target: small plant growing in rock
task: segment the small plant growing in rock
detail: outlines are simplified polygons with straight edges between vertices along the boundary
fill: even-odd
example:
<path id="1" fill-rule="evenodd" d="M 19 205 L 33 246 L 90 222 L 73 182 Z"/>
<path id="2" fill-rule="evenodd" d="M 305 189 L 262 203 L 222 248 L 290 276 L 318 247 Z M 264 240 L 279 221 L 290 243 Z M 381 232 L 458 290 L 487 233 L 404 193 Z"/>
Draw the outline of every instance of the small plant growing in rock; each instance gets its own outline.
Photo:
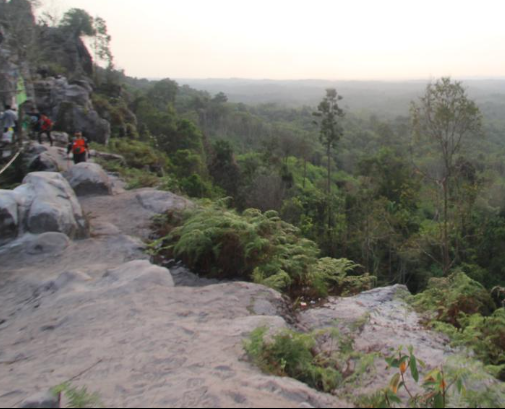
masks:
<path id="1" fill-rule="evenodd" d="M 53 394 L 60 397 L 60 403 L 62 403 L 62 397 L 67 408 L 103 408 L 104 406 L 101 401 L 100 396 L 96 393 L 89 393 L 86 387 L 78 388 L 69 383 L 64 383 L 59 385 L 52 389 Z"/>
<path id="2" fill-rule="evenodd" d="M 286 330 L 272 337 L 267 337 L 268 329 L 263 327 L 255 330 L 244 344 L 245 349 L 252 361 L 264 372 L 277 376 L 290 377 L 298 380 L 317 390 L 328 393 L 334 392 L 337 388 L 349 385 L 355 386 L 359 382 L 362 375 L 368 372 L 373 365 L 377 356 L 375 353 L 366 355 L 353 350 L 353 344 L 350 337 L 341 335 L 337 329 L 318 331 L 307 334 Z"/>

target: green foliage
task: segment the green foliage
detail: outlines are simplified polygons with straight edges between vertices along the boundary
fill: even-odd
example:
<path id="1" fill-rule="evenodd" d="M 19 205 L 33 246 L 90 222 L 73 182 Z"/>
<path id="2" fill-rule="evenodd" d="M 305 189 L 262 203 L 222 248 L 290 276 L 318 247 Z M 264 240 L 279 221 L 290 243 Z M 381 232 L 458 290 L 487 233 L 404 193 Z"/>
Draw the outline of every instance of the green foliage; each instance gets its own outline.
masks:
<path id="1" fill-rule="evenodd" d="M 63 395 L 68 403 L 66 407 L 71 408 L 103 408 L 104 406 L 101 401 L 100 396 L 96 393 L 89 393 L 86 387 L 80 388 L 75 387 L 69 383 L 64 383 L 52 389 L 52 393 L 55 395 Z"/>
<path id="2" fill-rule="evenodd" d="M 265 213 L 252 209 L 247 210 L 241 215 L 227 208 L 224 202 L 219 202 L 213 205 L 204 206 L 191 211 L 187 216 L 182 226 L 175 229 L 163 240 L 162 252 L 168 250 L 176 257 L 180 258 L 190 267 L 202 273 L 219 277 L 252 279 L 257 283 L 266 285 L 281 291 L 302 291 L 311 295 L 321 296 L 330 293 L 349 293 L 370 288 L 372 280 L 368 276 L 354 277 L 347 275 L 358 266 L 346 260 L 318 260 L 319 250 L 314 242 L 302 238 L 298 229 L 280 219 L 277 212 L 271 211 Z"/>
<path id="3" fill-rule="evenodd" d="M 470 278 L 462 272 L 457 272 L 446 278 L 435 278 L 431 279 L 427 291 L 416 296 L 414 306 L 423 312 L 427 312 L 431 314 L 431 319 L 450 324 L 458 328 L 462 328 L 461 318 L 465 315 L 481 314 L 486 315 L 490 315 L 496 308 L 493 300 L 487 290 L 480 284 Z"/>
<path id="4" fill-rule="evenodd" d="M 154 172 L 158 172 L 170 170 L 171 166 L 170 161 L 166 155 L 158 150 L 154 147 L 146 143 L 140 141 L 117 138 L 113 138 L 109 143 L 108 150 L 113 153 L 116 153 L 124 157 L 127 166 L 132 168 L 148 170 Z"/>
<path id="5" fill-rule="evenodd" d="M 413 347 L 409 347 L 407 355 L 404 350 L 402 346 L 393 357 L 385 358 L 389 368 L 393 368 L 398 370 L 391 380 L 388 387 L 369 398 L 368 402 L 372 407 L 387 408 L 401 407 L 422 408 L 444 408 L 448 407 L 448 399 L 451 389 L 456 389 L 459 394 L 465 393 L 465 389 L 463 383 L 459 377 L 449 382 L 444 373 L 443 369 L 436 369 L 428 373 L 425 377 L 421 385 L 423 392 L 418 394 L 412 392 L 413 388 L 407 381 L 406 373 L 409 373 L 415 384 L 419 384 L 420 378 L 419 367 L 424 368 L 426 365 L 415 357 Z M 403 389 L 408 396 L 408 401 L 402 400 L 400 393 Z"/>
<path id="6" fill-rule="evenodd" d="M 368 274 L 356 276 L 350 275 L 360 266 L 346 259 L 338 259 L 324 258 L 319 260 L 314 267 L 309 270 L 307 280 L 317 291 L 320 295 L 327 295 L 329 291 L 333 294 L 340 294 L 344 296 L 354 295 L 358 293 L 372 289 L 375 283 L 376 279 Z"/>
<path id="7" fill-rule="evenodd" d="M 479 314 L 467 315 L 462 315 L 459 320 L 461 329 L 457 330 L 454 326 L 437 322 L 433 323 L 434 328 L 445 333 L 450 337 L 452 345 L 467 348 L 473 352 L 477 358 L 485 364 L 488 371 L 496 377 L 505 380 L 505 309 L 501 308 L 493 313 L 491 316 L 485 317 Z"/>
<path id="8" fill-rule="evenodd" d="M 156 82 L 148 92 L 147 95 L 150 101 L 158 110 L 162 111 L 166 111 L 169 105 L 173 106 L 175 103 L 177 94 L 179 90 L 179 86 L 176 82 L 169 79 L 165 79 Z"/>
<path id="9" fill-rule="evenodd" d="M 94 36 L 96 33 L 93 23 L 94 19 L 89 13 L 82 9 L 73 8 L 64 14 L 61 24 L 60 23 L 61 27 L 68 30 L 77 37 L 79 37 L 83 35 L 88 36 Z"/>
<path id="10" fill-rule="evenodd" d="M 445 363 L 445 367 L 438 367 L 421 376 L 421 370 L 426 369 L 426 365 L 416 357 L 413 348 L 409 347 L 406 353 L 401 346 L 392 357 L 385 358 L 389 368 L 396 369 L 397 373 L 391 379 L 388 387 L 370 396 L 360 397 L 356 400 L 358 407 L 370 407 L 389 408 L 400 407 L 423 408 L 443 408 L 450 407 L 473 408 L 485 408 L 504 407 L 505 389 L 503 384 L 492 379 L 480 363 L 469 357 L 454 356 Z"/>
<path id="11" fill-rule="evenodd" d="M 462 272 L 458 272 L 447 278 L 431 280 L 429 287 L 425 292 L 415 297 L 414 306 L 421 311 L 429 313 L 432 327 L 449 335 L 452 345 L 460 347 L 465 347 L 472 351 L 478 359 L 488 366 L 488 370 L 498 378 L 505 379 L 505 309 L 496 309 L 496 305 L 488 291 L 479 283 L 471 279 Z"/>
<path id="12" fill-rule="evenodd" d="M 210 198 L 218 196 L 222 196 L 220 192 L 216 194 L 217 190 L 213 188 L 212 184 L 204 180 L 198 174 L 194 174 L 189 177 L 181 179 L 179 183 L 180 188 L 189 196 L 195 198 Z"/>
<path id="13" fill-rule="evenodd" d="M 356 385 L 359 381 L 359 377 L 366 373 L 374 363 L 375 355 L 368 356 L 356 353 L 352 349 L 349 339 L 343 337 L 335 330 L 318 332 L 310 334 L 302 334 L 292 331 L 286 330 L 274 336 L 268 336 L 268 328 L 257 328 L 250 336 L 249 340 L 244 343 L 244 348 L 253 362 L 265 372 L 277 376 L 290 377 L 298 380 L 318 390 L 329 393 L 344 385 Z M 355 364 L 355 371 L 349 372 L 349 364 L 352 360 Z M 332 345 L 331 349 L 320 348 L 323 344 Z"/>

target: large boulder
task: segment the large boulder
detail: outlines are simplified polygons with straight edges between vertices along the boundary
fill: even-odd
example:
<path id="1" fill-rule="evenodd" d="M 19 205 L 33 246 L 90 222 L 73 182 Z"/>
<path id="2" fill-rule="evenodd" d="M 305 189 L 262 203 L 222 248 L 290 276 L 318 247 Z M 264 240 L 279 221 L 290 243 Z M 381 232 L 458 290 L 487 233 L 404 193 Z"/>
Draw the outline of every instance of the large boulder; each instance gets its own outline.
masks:
<path id="1" fill-rule="evenodd" d="M 59 167 L 57 162 L 48 152 L 44 152 L 32 158 L 28 164 L 28 170 L 31 172 L 59 172 Z"/>
<path id="2" fill-rule="evenodd" d="M 18 205 L 18 201 L 14 192 L 12 191 L 0 190 L 0 246 L 14 239 L 18 236 L 19 224 Z"/>
<path id="3" fill-rule="evenodd" d="M 74 166 L 67 172 L 66 177 L 70 184 L 78 196 L 99 195 L 112 195 L 112 184 L 108 176 L 100 165 L 93 163 L 81 163 L 75 166 Z"/>
<path id="4" fill-rule="evenodd" d="M 80 238 L 88 236 L 88 226 L 82 210 L 73 190 L 65 179 L 59 173 L 45 172 L 36 172 L 28 175 L 23 181 L 23 185 L 15 189 L 14 193 L 18 206 L 18 235 L 24 232 L 39 234 L 50 232 L 64 233 L 71 238 Z"/>

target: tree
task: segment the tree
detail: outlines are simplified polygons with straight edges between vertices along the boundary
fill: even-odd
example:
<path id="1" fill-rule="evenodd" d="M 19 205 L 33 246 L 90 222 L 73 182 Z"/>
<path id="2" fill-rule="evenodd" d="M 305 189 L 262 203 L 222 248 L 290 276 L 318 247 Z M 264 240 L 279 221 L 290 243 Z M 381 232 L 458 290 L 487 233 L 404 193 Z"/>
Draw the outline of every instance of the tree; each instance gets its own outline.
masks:
<path id="1" fill-rule="evenodd" d="M 213 153 L 211 161 L 209 165 L 209 171 L 215 182 L 219 186 L 224 189 L 227 195 L 237 199 L 238 192 L 240 184 L 240 169 L 235 159 L 233 149 L 230 143 L 222 140 L 218 140 L 213 145 Z"/>
<path id="2" fill-rule="evenodd" d="M 95 35 L 96 31 L 94 25 L 94 19 L 89 13 L 82 9 L 73 8 L 66 13 L 63 18 L 60 25 L 62 28 L 66 29 L 72 33 L 76 37 L 87 36 L 91 37 Z"/>
<path id="3" fill-rule="evenodd" d="M 331 165 L 332 149 L 336 148 L 337 144 L 343 135 L 343 128 L 341 124 L 342 118 L 345 116 L 343 110 L 339 107 L 338 102 L 344 98 L 339 95 L 335 89 L 327 89 L 325 97 L 318 107 L 318 112 L 314 113 L 315 117 L 319 118 L 318 124 L 320 128 L 320 140 L 326 149 L 327 159 L 327 185 L 328 207 L 328 229 L 331 229 Z"/>
<path id="4" fill-rule="evenodd" d="M 456 161 L 469 138 L 480 135 L 482 128 L 482 116 L 478 107 L 474 101 L 470 100 L 461 82 L 452 82 L 450 78 L 443 78 L 434 84 L 430 83 L 427 87 L 425 94 L 417 104 L 413 102 L 411 112 L 412 121 L 417 141 L 429 141 L 437 150 L 442 163 L 442 171 L 435 179 L 436 183 L 442 187 L 443 197 L 443 263 L 445 275 L 449 272 L 453 264 L 450 255 L 449 220 L 449 209 L 453 184 L 458 176 L 456 170 Z"/>
<path id="5" fill-rule="evenodd" d="M 97 16 L 93 21 L 94 38 L 93 40 L 92 47 L 94 51 L 95 57 L 95 66 L 101 61 L 106 62 L 109 69 L 113 69 L 113 57 L 112 52 L 110 48 L 111 37 L 108 33 L 107 25 L 105 20 Z"/>
<path id="6" fill-rule="evenodd" d="M 331 157 L 332 149 L 336 148 L 337 144 L 343 135 L 343 129 L 341 123 L 341 121 L 344 116 L 343 110 L 339 107 L 338 102 L 344 98 L 339 95 L 335 89 L 328 89 L 326 97 L 323 100 L 318 107 L 318 112 L 313 114 L 319 119 L 318 123 L 320 128 L 320 140 L 326 149 L 327 157 L 327 169 L 328 173 L 327 178 L 327 194 L 331 196 Z"/>
<path id="7" fill-rule="evenodd" d="M 169 105 L 173 106 L 175 103 L 176 97 L 179 91 L 179 86 L 176 82 L 172 80 L 167 78 L 157 82 L 154 85 L 148 92 L 148 97 L 153 105 L 159 110 L 163 112 L 167 112 L 167 106 Z"/>

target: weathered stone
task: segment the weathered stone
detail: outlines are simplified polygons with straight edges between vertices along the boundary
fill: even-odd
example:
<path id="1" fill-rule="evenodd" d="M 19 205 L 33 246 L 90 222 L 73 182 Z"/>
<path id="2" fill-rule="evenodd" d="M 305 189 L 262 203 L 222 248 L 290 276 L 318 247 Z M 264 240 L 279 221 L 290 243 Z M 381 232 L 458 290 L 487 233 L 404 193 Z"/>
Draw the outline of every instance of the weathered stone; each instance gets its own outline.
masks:
<path id="1" fill-rule="evenodd" d="M 56 123 L 56 131 L 60 131 L 71 134 L 77 131 L 81 131 L 88 140 L 106 144 L 109 140 L 111 131 L 109 122 L 101 118 L 93 108 L 91 100 L 92 88 L 88 81 L 84 80 L 75 81 L 71 84 L 64 78 L 53 79 L 55 78 L 36 82 L 35 87 L 36 101 L 40 111 L 48 113 Z M 63 140 L 57 142 L 57 146 L 65 147 Z"/>
<path id="2" fill-rule="evenodd" d="M 0 246 L 14 239 L 18 236 L 19 221 L 18 208 L 18 202 L 13 191 L 0 190 Z"/>
<path id="3" fill-rule="evenodd" d="M 65 97 L 66 101 L 71 102 L 83 107 L 91 108 L 92 106 L 90 96 L 90 90 L 87 89 L 79 85 L 73 84 L 75 85 L 68 85 L 65 90 Z"/>
<path id="4" fill-rule="evenodd" d="M 55 233 L 51 232 L 49 233 L 45 233 L 38 236 L 34 237 L 34 239 L 29 241 L 25 244 L 26 252 L 31 255 L 48 254 L 56 254 L 60 253 L 66 249 L 70 244 L 70 239 L 65 234 L 59 233 Z"/>
<path id="5" fill-rule="evenodd" d="M 174 283 L 169 270 L 152 264 L 146 260 L 137 260 L 122 265 L 112 270 L 109 270 L 104 277 L 109 281 L 116 282 L 119 284 L 127 284 L 136 283 L 143 287 L 146 285 L 156 285 L 168 287 L 174 287 Z"/>
<path id="6" fill-rule="evenodd" d="M 58 172 L 59 168 L 57 163 L 48 152 L 42 152 L 41 154 L 34 157 L 30 162 L 27 169 L 31 172 Z"/>
<path id="7" fill-rule="evenodd" d="M 81 163 L 72 167 L 65 175 L 71 186 L 78 196 L 97 195 L 108 195 L 112 194 L 112 185 L 108 176 L 100 165 L 93 163 Z"/>
<path id="8" fill-rule="evenodd" d="M 67 133 L 63 132 L 52 132 L 52 136 L 54 143 L 54 145 L 58 147 L 67 148 L 70 141 L 69 136 Z"/>
<path id="9" fill-rule="evenodd" d="M 25 409 L 29 409 L 34 408 L 34 409 L 41 408 L 60 408 L 60 400 L 58 396 L 50 392 L 41 392 L 29 398 L 22 403 L 19 408 Z"/>
<path id="10" fill-rule="evenodd" d="M 24 217 L 27 231 L 31 233 L 38 234 L 49 232 L 58 232 L 63 233 L 72 238 L 86 237 L 88 233 L 88 227 L 79 203 L 72 189 L 66 180 L 59 173 L 43 172 L 36 172 L 28 175 L 25 179 L 22 186 L 15 189 L 16 193 L 23 198 L 24 204 L 22 210 L 26 214 Z"/>
<path id="11" fill-rule="evenodd" d="M 90 150 L 90 156 L 96 158 L 108 161 L 118 162 L 124 165 L 126 162 L 124 157 L 120 155 L 103 152 L 98 151 L 94 150 Z"/>
<path id="12" fill-rule="evenodd" d="M 169 192 L 165 192 L 152 189 L 142 189 L 138 191 L 136 196 L 142 207 L 156 214 L 163 214 L 170 210 L 183 210 L 194 206 L 194 204 L 188 200 Z"/>
<path id="13" fill-rule="evenodd" d="M 374 353 L 388 356 L 401 346 L 405 347 L 412 346 L 415 351 L 415 355 L 426 363 L 428 371 L 436 368 L 443 364 L 454 352 L 447 344 L 447 340 L 442 335 L 425 330 L 420 316 L 408 306 L 404 299 L 410 294 L 405 286 L 397 285 L 392 287 L 378 288 L 358 295 L 354 297 L 344 298 L 330 297 L 324 306 L 302 312 L 299 316 L 301 325 L 311 331 L 336 328 L 341 334 L 349 336 L 353 341 L 353 347 L 355 351 L 367 354 Z M 368 374 L 362 385 L 373 385 L 373 390 L 368 390 L 361 387 L 352 389 L 359 394 L 366 394 L 374 392 L 387 386 L 391 375 L 391 370 L 387 368 L 387 363 L 383 359 L 376 362 L 374 371 Z M 414 392 L 420 392 L 408 375 L 408 380 L 412 381 Z M 334 348 L 329 343 L 327 348 Z"/>

